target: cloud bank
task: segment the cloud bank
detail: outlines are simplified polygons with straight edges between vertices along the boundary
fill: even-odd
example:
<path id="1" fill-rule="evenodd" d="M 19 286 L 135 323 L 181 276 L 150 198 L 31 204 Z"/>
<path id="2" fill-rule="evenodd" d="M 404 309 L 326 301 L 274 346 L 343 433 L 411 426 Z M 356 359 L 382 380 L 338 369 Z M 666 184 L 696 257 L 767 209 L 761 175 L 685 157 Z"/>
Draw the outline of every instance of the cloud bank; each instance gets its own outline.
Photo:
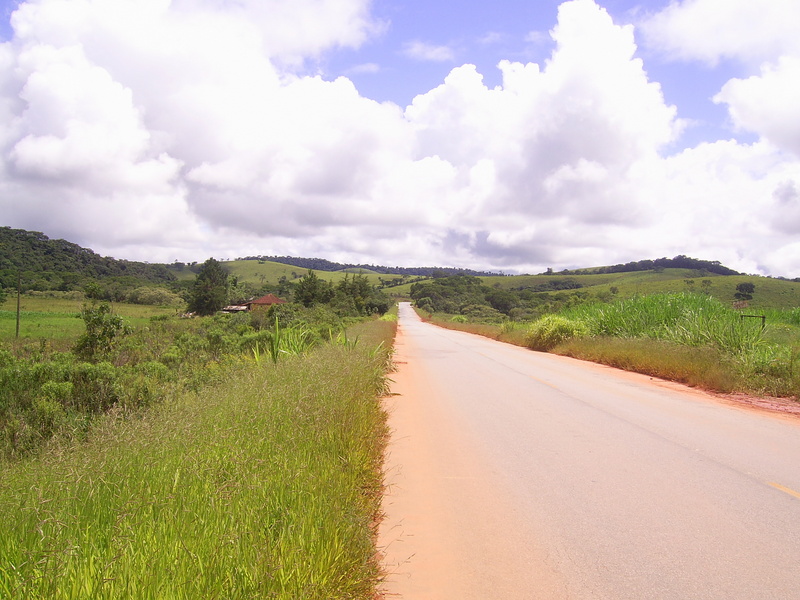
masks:
<path id="1" fill-rule="evenodd" d="M 202 0 L 32 0 L 22 3 L 12 17 L 13 38 L 0 46 L 0 223 L 63 237 L 115 257 L 153 261 L 198 260 L 260 254 L 286 254 L 395 265 L 446 265 L 534 272 L 682 254 L 717 260 L 744 271 L 800 277 L 800 129 L 795 115 L 800 96 L 800 51 L 782 13 L 760 10 L 757 28 L 738 19 L 753 4 L 742 0 L 685 0 L 637 25 L 618 25 L 594 0 L 572 0 L 562 4 L 551 33 L 556 49 L 543 65 L 501 61 L 502 84 L 489 89 L 473 65 L 455 67 L 440 85 L 402 107 L 365 98 L 348 79 L 303 75 L 304 67 L 329 51 L 363 44 L 386 26 L 372 17 L 368 0 Z M 679 107 L 668 106 L 637 52 L 638 34 L 649 46 L 685 60 L 740 60 L 750 75 L 727 82 L 713 100 L 727 106 L 732 124 L 760 137 L 755 144 L 719 140 L 668 154 L 684 128 Z M 741 46 L 720 35 L 710 13 L 729 20 Z"/>

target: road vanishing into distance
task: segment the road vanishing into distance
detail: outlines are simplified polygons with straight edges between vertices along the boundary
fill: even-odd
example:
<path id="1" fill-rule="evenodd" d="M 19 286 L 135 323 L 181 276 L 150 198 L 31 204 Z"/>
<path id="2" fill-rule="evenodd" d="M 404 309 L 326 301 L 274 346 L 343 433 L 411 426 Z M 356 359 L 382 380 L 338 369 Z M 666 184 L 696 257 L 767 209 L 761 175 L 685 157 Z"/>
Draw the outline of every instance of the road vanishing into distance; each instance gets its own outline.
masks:
<path id="1" fill-rule="evenodd" d="M 379 540 L 388 574 L 382 590 L 386 599 L 495 599 L 800 600 L 800 419 L 750 409 L 674 384 L 571 359 L 537 352 L 422 323 L 408 304 L 401 304 L 393 394 L 386 402 L 392 435 L 387 454 L 387 489 Z"/>

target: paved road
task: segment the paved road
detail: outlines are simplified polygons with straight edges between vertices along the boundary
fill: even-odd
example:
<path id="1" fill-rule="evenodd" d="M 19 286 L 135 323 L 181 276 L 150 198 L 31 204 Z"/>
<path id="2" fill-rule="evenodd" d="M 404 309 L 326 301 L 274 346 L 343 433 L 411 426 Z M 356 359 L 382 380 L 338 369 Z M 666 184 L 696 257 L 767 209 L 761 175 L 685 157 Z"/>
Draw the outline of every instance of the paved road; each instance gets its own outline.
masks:
<path id="1" fill-rule="evenodd" d="M 379 534 L 388 573 L 384 597 L 411 599 L 724 599 L 800 599 L 800 420 L 737 407 L 680 386 L 577 361 L 530 351 L 421 323 L 408 305 L 401 305 L 395 395 L 387 403 L 393 435 L 387 461 L 386 518 Z"/>

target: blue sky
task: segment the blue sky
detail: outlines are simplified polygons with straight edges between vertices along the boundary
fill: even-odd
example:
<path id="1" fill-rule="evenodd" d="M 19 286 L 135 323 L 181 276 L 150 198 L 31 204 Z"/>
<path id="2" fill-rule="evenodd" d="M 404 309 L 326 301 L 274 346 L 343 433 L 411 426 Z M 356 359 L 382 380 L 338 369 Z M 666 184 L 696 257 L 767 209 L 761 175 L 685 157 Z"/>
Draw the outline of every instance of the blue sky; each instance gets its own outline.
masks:
<path id="1" fill-rule="evenodd" d="M 602 0 L 465 2 L 394 0 L 4 0 L 0 4 L 0 224 L 46 232 L 115 257 L 154 261 L 221 259 L 256 254 L 288 254 L 359 263 L 453 266 L 519 272 L 592 266 L 682 254 L 718 261 L 744 272 L 800 277 L 800 53 L 798 0 Z"/>
<path id="2" fill-rule="evenodd" d="M 325 57 L 318 66 L 327 77 L 343 75 L 351 79 L 364 95 L 379 101 L 391 101 L 405 106 L 418 94 L 422 94 L 439 85 L 453 67 L 466 63 L 476 64 L 487 86 L 493 87 L 501 83 L 497 65 L 502 59 L 544 64 L 555 46 L 549 32 L 556 23 L 560 0 L 498 0 L 494 2 L 443 2 L 382 0 L 374 4 L 373 14 L 387 24 L 385 32 L 356 49 L 341 49 Z M 678 61 L 647 46 L 638 32 L 639 52 L 650 78 L 661 85 L 666 102 L 677 106 L 681 117 L 693 123 L 674 147 L 684 147 L 734 136 L 752 139 L 746 132 L 733 132 L 725 107 L 714 103 L 712 98 L 727 80 L 744 72 L 733 61 L 724 60 L 712 67 L 697 61 Z M 611 0 L 601 4 L 618 23 L 636 23 L 668 6 L 669 0 Z M 411 58 L 405 50 L 413 40 L 433 47 L 451 50 L 451 58 Z"/>

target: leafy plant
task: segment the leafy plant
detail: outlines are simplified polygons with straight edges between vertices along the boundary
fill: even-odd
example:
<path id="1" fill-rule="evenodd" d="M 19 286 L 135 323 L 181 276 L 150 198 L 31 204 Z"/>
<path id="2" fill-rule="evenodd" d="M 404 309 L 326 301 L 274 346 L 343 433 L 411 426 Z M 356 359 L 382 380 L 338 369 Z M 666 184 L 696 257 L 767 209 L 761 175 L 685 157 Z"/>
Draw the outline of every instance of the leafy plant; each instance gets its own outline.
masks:
<path id="1" fill-rule="evenodd" d="M 126 325 L 121 317 L 112 313 L 109 303 L 100 303 L 102 304 L 84 305 L 81 316 L 86 326 L 86 332 L 79 338 L 75 347 L 75 353 L 84 360 L 94 361 L 108 356 L 112 351 L 119 336 L 130 334 L 131 329 Z"/>
<path id="2" fill-rule="evenodd" d="M 529 328 L 525 340 L 527 346 L 535 350 L 547 351 L 570 339 L 587 335 L 589 331 L 588 327 L 580 321 L 573 320 L 559 315 L 546 315 L 532 324 Z"/>

